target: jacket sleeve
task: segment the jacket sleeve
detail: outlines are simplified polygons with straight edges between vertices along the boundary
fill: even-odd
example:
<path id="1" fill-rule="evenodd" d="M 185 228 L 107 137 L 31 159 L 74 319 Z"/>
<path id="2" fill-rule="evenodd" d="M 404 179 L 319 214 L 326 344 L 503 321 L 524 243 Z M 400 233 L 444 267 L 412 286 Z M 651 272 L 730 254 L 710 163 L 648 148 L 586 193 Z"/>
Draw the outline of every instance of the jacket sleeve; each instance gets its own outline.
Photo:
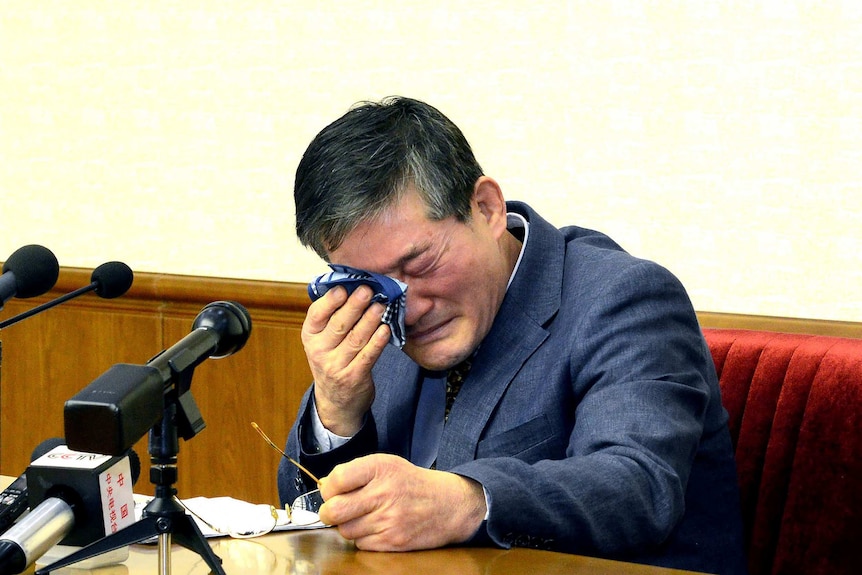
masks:
<path id="1" fill-rule="evenodd" d="M 284 451 L 319 478 L 326 476 L 336 465 L 373 452 L 377 449 L 377 433 L 373 416 L 370 411 L 362 428 L 346 444 L 326 452 L 318 452 L 312 437 L 310 410 L 314 408 L 311 400 L 312 386 L 303 397 L 298 416 L 289 434 Z M 289 504 L 298 496 L 317 488 L 313 480 L 282 456 L 278 471 L 277 483 L 281 505 Z"/>

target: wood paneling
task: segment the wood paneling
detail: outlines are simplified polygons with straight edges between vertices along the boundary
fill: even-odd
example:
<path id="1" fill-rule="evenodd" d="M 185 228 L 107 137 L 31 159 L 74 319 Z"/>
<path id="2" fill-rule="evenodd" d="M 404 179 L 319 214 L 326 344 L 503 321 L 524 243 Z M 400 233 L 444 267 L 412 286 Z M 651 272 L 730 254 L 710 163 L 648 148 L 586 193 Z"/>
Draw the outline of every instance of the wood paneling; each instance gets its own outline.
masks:
<path id="1" fill-rule="evenodd" d="M 309 301 L 302 285 L 138 273 L 132 288 L 124 297 L 106 301 L 90 293 L 9 327 L 0 334 L 3 355 L 0 376 L 0 470 L 15 475 L 26 467 L 33 448 L 46 438 L 63 436 L 63 403 L 115 363 L 142 364 L 189 333 L 195 317 L 206 304 L 218 300 L 235 300 L 247 307 L 252 317 L 252 335 L 244 348 L 230 357 L 206 361 L 195 370 L 192 391 L 207 427 L 189 442 L 180 441 L 178 490 L 182 497 L 230 495 L 251 501 L 277 503 L 275 473 L 280 456 L 266 444 L 249 425 L 254 420 L 278 443 L 283 442 L 295 417 L 299 399 L 311 380 L 298 334 Z M 56 287 L 47 295 L 29 300 L 10 300 L 0 316 L 5 319 L 89 283 L 90 270 L 64 269 Z M 152 493 L 148 477 L 149 459 L 145 437 L 134 448 L 144 462 L 137 492 Z"/>
<path id="2" fill-rule="evenodd" d="M 196 369 L 191 389 L 207 427 L 192 440 L 180 443 L 178 491 L 182 497 L 230 495 L 254 502 L 277 502 L 275 475 L 280 456 L 261 440 L 249 424 L 255 420 L 278 444 L 283 442 L 295 417 L 298 403 L 311 378 L 298 334 L 309 302 L 305 286 L 297 284 L 138 273 L 132 288 L 124 297 L 105 301 L 91 293 L 9 327 L 1 332 L 2 366 L 0 373 L 0 472 L 16 475 L 27 466 L 32 449 L 42 440 L 63 435 L 63 403 L 116 362 L 142 364 L 189 333 L 195 317 L 206 304 L 218 300 L 236 300 L 248 308 L 253 319 L 252 335 L 244 348 L 230 357 L 206 361 Z M 698 314 L 704 327 L 733 327 L 862 337 L 862 323 L 813 321 L 706 313 Z M 56 287 L 47 295 L 29 300 L 10 300 L 0 315 L 4 319 L 90 283 L 91 270 L 63 269 Z M 135 490 L 150 494 L 146 437 L 135 446 L 145 468 Z"/>
<path id="3" fill-rule="evenodd" d="M 122 310 L 68 304 L 30 318 L 2 331 L 2 379 L 0 383 L 0 469 L 12 473 L 25 467 L 33 448 L 45 438 L 63 436 L 63 403 L 72 395 L 116 362 L 141 363 L 150 354 L 160 349 L 160 323 L 156 315 L 129 309 Z M 12 315 L 30 307 L 14 300 L 4 308 L 4 315 Z"/>

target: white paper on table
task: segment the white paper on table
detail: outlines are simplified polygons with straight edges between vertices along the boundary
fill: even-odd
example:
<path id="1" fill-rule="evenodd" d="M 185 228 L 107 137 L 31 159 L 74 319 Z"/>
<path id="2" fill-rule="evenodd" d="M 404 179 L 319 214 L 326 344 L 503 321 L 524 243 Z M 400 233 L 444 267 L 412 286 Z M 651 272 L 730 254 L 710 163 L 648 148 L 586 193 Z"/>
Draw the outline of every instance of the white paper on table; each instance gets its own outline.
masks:
<path id="1" fill-rule="evenodd" d="M 226 496 L 220 497 L 196 497 L 180 500 L 192 517 L 204 536 L 208 538 L 227 536 L 232 527 L 236 530 L 241 530 L 243 517 L 247 517 L 259 505 Z M 285 509 L 274 508 L 278 516 L 274 531 L 306 530 L 327 527 L 319 519 L 316 513 L 310 511 L 298 510 L 293 512 L 293 522 L 291 522 Z M 154 497 L 135 493 L 135 520 L 140 520 L 145 507 Z M 222 531 L 215 531 L 210 525 L 217 527 Z"/>

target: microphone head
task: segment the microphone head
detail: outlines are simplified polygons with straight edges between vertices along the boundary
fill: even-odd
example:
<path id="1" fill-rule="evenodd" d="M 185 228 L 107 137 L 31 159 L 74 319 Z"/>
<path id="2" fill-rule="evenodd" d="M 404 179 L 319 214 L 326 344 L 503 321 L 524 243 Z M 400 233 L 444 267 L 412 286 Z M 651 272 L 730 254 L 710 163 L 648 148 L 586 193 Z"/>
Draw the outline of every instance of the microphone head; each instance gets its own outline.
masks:
<path id="1" fill-rule="evenodd" d="M 56 437 L 54 438 L 50 438 L 45 440 L 38 445 L 34 449 L 31 455 L 31 463 L 55 448 L 61 445 L 65 445 L 65 439 Z"/>
<path id="2" fill-rule="evenodd" d="M 250 314 L 240 303 L 231 301 L 217 301 L 206 305 L 193 322 L 193 329 L 203 329 L 212 330 L 219 334 L 219 339 L 216 349 L 209 357 L 215 359 L 226 357 L 242 349 L 249 337 L 252 325 Z"/>
<path id="3" fill-rule="evenodd" d="M 56 283 L 59 276 L 59 265 L 56 256 L 48 249 L 39 245 L 32 244 L 21 247 L 9 256 L 3 267 L 3 273 L 11 271 L 15 276 L 16 290 L 15 296 L 19 298 L 27 298 L 39 296 L 50 290 Z"/>
<path id="4" fill-rule="evenodd" d="M 129 459 L 130 467 L 132 478 L 132 483 L 134 486 L 137 482 L 141 472 L 141 462 L 140 458 L 134 449 L 130 448 L 127 452 Z"/>
<path id="5" fill-rule="evenodd" d="M 98 296 L 106 299 L 110 299 L 118 297 L 126 293 L 133 283 L 134 276 L 133 272 L 127 264 L 117 261 L 111 261 L 100 265 L 91 273 L 91 282 L 96 284 L 95 292 Z"/>

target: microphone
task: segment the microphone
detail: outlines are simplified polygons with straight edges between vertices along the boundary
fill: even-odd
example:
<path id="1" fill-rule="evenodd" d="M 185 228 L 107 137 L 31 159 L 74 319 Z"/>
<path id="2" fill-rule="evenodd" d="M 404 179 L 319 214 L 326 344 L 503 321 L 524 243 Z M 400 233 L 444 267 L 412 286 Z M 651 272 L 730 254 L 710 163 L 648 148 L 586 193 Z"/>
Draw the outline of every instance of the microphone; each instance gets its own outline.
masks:
<path id="1" fill-rule="evenodd" d="M 28 506 L 28 493 L 26 481 L 26 472 L 22 474 L 0 493 L 0 532 L 5 531 L 25 512 Z M 60 438 L 50 438 L 40 443 L 31 454 L 30 462 L 34 461 L 57 446 L 64 444 L 64 440 Z"/>
<path id="2" fill-rule="evenodd" d="M 27 245 L 20 248 L 11 254 L 3 266 L 0 278 L 0 310 L 11 297 L 25 298 L 36 297 L 47 292 L 56 284 L 59 274 L 59 265 L 56 257 L 51 251 L 41 245 Z"/>
<path id="3" fill-rule="evenodd" d="M 87 286 L 78 289 L 39 306 L 33 308 L 6 320 L 0 322 L 0 330 L 27 318 L 91 291 L 95 291 L 98 296 L 107 299 L 113 299 L 126 293 L 133 283 L 134 275 L 129 266 L 122 262 L 112 261 L 100 265 L 91 273 L 91 283 Z"/>
<path id="4" fill-rule="evenodd" d="M 191 366 L 196 366 L 207 358 L 220 359 L 233 354 L 242 349 L 250 336 L 251 328 L 251 317 L 246 308 L 237 302 L 229 301 L 217 301 L 206 305 L 193 321 L 192 331 L 178 342 L 149 361 L 147 365 L 156 368 L 162 373 L 163 381 L 167 384 L 171 370 L 182 371 Z"/>
<path id="5" fill-rule="evenodd" d="M 163 416 L 165 394 L 177 387 L 170 384 L 179 376 L 190 375 L 194 368 L 208 358 L 223 358 L 239 351 L 248 340 L 252 327 L 250 314 L 240 303 L 229 301 L 217 301 L 206 305 L 193 322 L 193 330 L 173 346 L 157 355 L 144 366 L 128 364 L 116 364 L 67 401 L 64 408 L 65 435 L 69 446 L 77 450 L 118 455 L 124 452 L 153 427 Z M 189 411 L 195 410 L 187 390 L 176 390 L 183 408 Z M 183 437 L 187 439 L 195 433 L 184 432 Z M 202 425 L 202 421 L 193 421 L 192 425 Z"/>
<path id="6" fill-rule="evenodd" d="M 10 575 L 21 573 L 57 544 L 76 546 L 84 546 L 134 523 L 134 501 L 132 488 L 140 472 L 140 462 L 133 450 L 120 457 L 73 451 L 61 444 L 33 462 L 26 471 L 31 511 L 0 538 L 0 575 Z"/>

